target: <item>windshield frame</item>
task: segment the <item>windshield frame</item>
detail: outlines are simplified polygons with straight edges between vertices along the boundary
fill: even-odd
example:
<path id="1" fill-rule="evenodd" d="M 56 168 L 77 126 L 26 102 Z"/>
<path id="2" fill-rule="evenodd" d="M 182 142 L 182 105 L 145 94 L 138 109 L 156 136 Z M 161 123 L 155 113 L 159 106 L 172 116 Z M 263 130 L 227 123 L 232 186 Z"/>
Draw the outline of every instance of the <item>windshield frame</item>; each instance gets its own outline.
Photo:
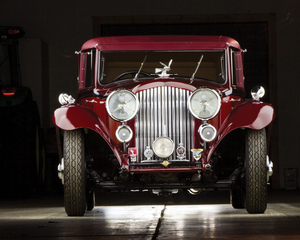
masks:
<path id="1" fill-rule="evenodd" d="M 103 76 L 105 76 L 105 73 L 103 73 L 105 59 L 104 58 L 105 54 L 110 53 L 116 53 L 121 52 L 126 53 L 135 52 L 144 53 L 145 56 L 148 53 L 160 52 L 163 53 L 195 53 L 199 54 L 199 59 L 203 53 L 212 52 L 219 52 L 223 53 L 222 55 L 224 63 L 223 64 L 223 70 L 220 74 L 224 75 L 223 82 L 217 81 L 212 80 L 199 77 L 195 77 L 192 81 L 202 81 L 216 84 L 221 85 L 225 85 L 228 81 L 228 64 L 227 57 L 228 53 L 227 48 L 224 49 L 216 49 L 194 50 L 177 50 L 179 51 L 173 50 L 138 50 L 134 51 L 134 50 L 123 51 L 117 50 L 115 51 L 111 50 L 107 51 L 99 50 L 97 56 L 99 59 L 97 68 L 98 70 L 97 81 L 100 86 L 105 86 L 122 82 L 134 81 L 134 74 L 132 77 L 115 81 L 114 80 L 103 84 Z M 168 77 L 162 77 L 159 75 L 154 73 L 150 76 L 137 77 L 136 82 L 140 82 L 151 79 L 157 80 L 160 79 L 174 79 L 183 80 L 189 82 L 191 80 L 193 73 L 189 76 L 182 76 L 174 75 L 174 73 L 170 73 Z M 135 70 L 138 71 L 143 62 L 143 58 L 141 58 L 140 63 L 137 65 Z M 194 62 L 195 64 L 193 72 L 196 70 L 199 60 Z M 168 61 L 163 64 L 168 64 Z M 202 71 L 199 68 L 198 71 Z M 143 71 L 143 68 L 140 70 Z M 158 61 L 158 67 L 159 63 Z M 221 58 L 220 61 L 221 63 Z M 200 65 L 201 67 L 201 62 Z"/>

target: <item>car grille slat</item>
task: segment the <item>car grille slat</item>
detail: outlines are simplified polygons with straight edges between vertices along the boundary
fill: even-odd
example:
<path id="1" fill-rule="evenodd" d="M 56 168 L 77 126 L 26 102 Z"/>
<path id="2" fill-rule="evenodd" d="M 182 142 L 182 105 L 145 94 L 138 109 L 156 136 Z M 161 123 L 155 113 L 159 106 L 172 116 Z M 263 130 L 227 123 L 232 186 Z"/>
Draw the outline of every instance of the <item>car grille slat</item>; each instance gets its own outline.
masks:
<path id="1" fill-rule="evenodd" d="M 143 153 L 148 145 L 152 150 L 152 144 L 155 139 L 159 137 L 164 136 L 171 138 L 174 142 L 175 146 L 175 150 L 169 159 L 171 160 L 177 159 L 176 149 L 179 143 L 183 143 L 183 145 L 186 149 L 186 159 L 191 161 L 191 155 L 189 150 L 193 148 L 194 126 L 194 122 L 188 109 L 187 104 L 190 93 L 189 91 L 172 87 L 163 86 L 145 90 L 137 93 L 137 96 L 140 102 L 140 108 L 136 118 L 136 143 L 138 150 L 138 161 L 140 162 L 146 160 Z M 158 160 L 155 154 L 152 160 Z"/>

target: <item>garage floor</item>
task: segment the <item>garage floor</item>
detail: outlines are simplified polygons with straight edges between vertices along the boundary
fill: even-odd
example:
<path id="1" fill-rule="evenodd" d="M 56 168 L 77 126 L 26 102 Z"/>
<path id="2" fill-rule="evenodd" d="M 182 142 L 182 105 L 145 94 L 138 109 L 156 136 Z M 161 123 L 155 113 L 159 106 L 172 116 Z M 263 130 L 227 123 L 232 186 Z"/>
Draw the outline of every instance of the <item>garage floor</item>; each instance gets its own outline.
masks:
<path id="1" fill-rule="evenodd" d="M 244 210 L 233 209 L 229 203 L 229 191 L 209 191 L 197 196 L 193 196 L 182 193 L 167 198 L 155 196 L 149 193 L 115 193 L 97 194 L 97 205 L 94 210 L 86 213 L 84 217 L 66 217 L 63 206 L 63 195 L 55 194 L 34 198 L 0 200 L 0 239 L 39 239 L 46 240 L 59 239 L 64 240 L 77 239 L 81 240 L 86 239 L 182 239 L 293 239 L 300 239 L 300 190 L 286 191 L 282 190 L 274 191 L 269 192 L 269 201 L 268 208 L 265 214 L 251 215 Z"/>

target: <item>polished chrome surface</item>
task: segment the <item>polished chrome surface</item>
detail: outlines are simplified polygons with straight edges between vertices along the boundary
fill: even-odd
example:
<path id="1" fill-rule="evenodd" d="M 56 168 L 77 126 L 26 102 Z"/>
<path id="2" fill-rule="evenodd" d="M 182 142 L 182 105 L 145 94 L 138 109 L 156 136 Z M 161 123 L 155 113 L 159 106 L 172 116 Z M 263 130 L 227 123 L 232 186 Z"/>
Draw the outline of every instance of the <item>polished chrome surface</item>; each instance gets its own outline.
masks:
<path id="1" fill-rule="evenodd" d="M 132 139 L 133 133 L 131 129 L 128 125 L 123 124 L 121 125 L 120 125 L 116 131 L 116 136 L 118 140 L 119 141 L 123 143 L 129 142 Z"/>
<path id="2" fill-rule="evenodd" d="M 198 131 L 199 131 L 201 137 L 204 141 L 209 142 L 213 141 L 215 139 L 217 132 L 215 128 L 210 124 L 206 123 L 205 123 L 200 126 Z"/>
<path id="3" fill-rule="evenodd" d="M 265 89 L 261 86 L 256 86 L 251 89 L 251 94 L 254 101 L 259 101 L 261 97 L 262 98 L 265 94 Z"/>
<path id="4" fill-rule="evenodd" d="M 122 122 L 126 122 L 134 118 L 138 110 L 139 103 L 136 97 L 132 92 L 125 89 L 119 89 L 117 90 L 112 92 L 108 97 L 105 103 L 106 109 L 111 118 L 117 121 Z"/>
<path id="5" fill-rule="evenodd" d="M 164 159 L 168 158 L 174 151 L 174 144 L 173 140 L 167 137 L 159 137 L 153 142 L 152 147 L 155 154 L 157 156 Z"/>
<path id="6" fill-rule="evenodd" d="M 75 103 L 75 99 L 72 96 L 65 93 L 61 93 L 58 98 L 59 103 L 63 106 L 66 105 L 70 104 L 74 104 Z"/>
<path id="7" fill-rule="evenodd" d="M 207 88 L 199 88 L 193 92 L 189 98 L 188 103 L 188 107 L 192 115 L 196 118 L 206 121 L 213 118 L 219 113 L 221 106 L 221 98 L 217 91 L 213 89 Z"/>
<path id="8" fill-rule="evenodd" d="M 176 149 L 181 142 L 183 145 L 187 150 L 186 158 L 190 160 L 190 149 L 193 148 L 193 135 L 194 121 L 187 107 L 187 104 L 190 92 L 182 89 L 164 86 L 162 87 L 158 87 L 139 92 L 137 95 L 140 103 L 140 109 L 136 117 L 136 143 L 138 150 L 139 157 L 138 158 L 140 163 L 144 158 L 143 153 L 147 146 L 152 146 L 153 141 L 157 138 L 163 136 L 171 138 L 174 142 Z M 177 159 L 176 150 L 168 159 Z M 153 158 L 157 161 L 157 156 Z"/>

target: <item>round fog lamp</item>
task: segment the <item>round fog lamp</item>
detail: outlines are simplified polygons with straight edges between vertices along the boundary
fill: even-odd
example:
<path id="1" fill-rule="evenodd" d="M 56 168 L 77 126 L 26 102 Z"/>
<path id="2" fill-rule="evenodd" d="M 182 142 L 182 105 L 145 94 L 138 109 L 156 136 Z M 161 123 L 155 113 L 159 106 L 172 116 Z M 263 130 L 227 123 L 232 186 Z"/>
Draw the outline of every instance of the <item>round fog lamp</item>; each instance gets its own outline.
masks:
<path id="1" fill-rule="evenodd" d="M 216 136 L 216 129 L 210 124 L 202 124 L 199 129 L 199 132 L 202 139 L 206 142 L 210 142 L 214 140 Z"/>
<path id="2" fill-rule="evenodd" d="M 129 126 L 125 125 L 120 125 L 122 126 L 119 126 L 116 132 L 116 136 L 119 141 L 123 143 L 128 142 L 132 139 L 133 134 L 131 128 Z"/>
<path id="3" fill-rule="evenodd" d="M 157 138 L 153 143 L 153 150 L 156 155 L 161 158 L 166 158 L 170 156 L 174 151 L 174 144 L 172 140 L 170 138 L 166 137 L 159 137 L 161 138 Z"/>

